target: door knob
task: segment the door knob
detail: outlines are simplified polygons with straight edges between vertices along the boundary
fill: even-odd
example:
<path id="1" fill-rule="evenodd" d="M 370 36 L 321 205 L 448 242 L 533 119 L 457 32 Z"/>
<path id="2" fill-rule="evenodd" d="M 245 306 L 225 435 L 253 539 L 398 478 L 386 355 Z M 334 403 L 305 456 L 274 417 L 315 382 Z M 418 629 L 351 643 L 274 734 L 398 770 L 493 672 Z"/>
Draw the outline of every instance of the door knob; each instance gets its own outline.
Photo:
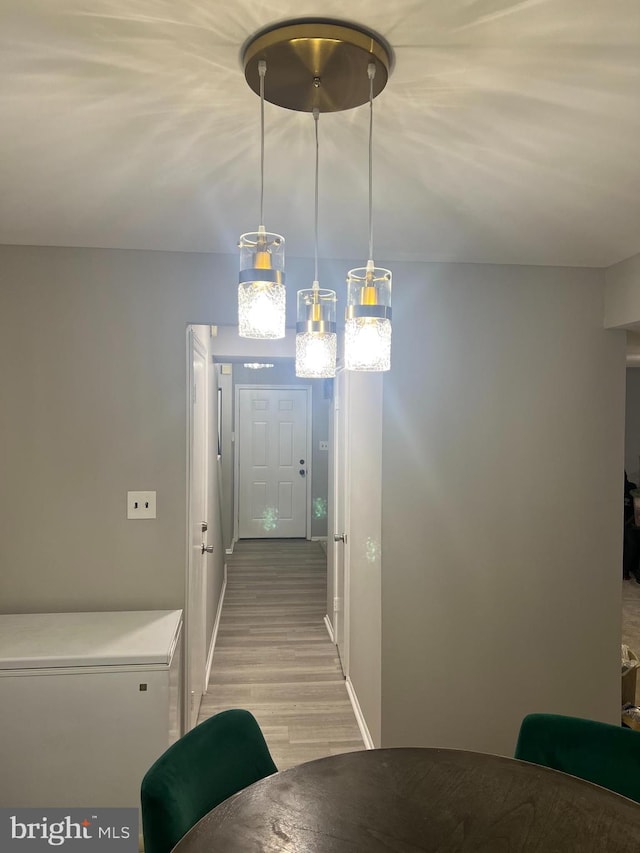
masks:
<path id="1" fill-rule="evenodd" d="M 305 475 L 306 477 L 306 473 L 305 469 L 300 469 L 299 472 L 300 476 L 304 477 Z"/>
<path id="2" fill-rule="evenodd" d="M 201 552 L 202 554 L 207 553 L 213 553 L 214 549 L 214 545 L 209 545 L 205 546 L 204 542 L 201 547 Z"/>
<path id="3" fill-rule="evenodd" d="M 340 542 L 346 543 L 347 539 L 347 538 L 346 534 L 334 534 L 334 541 L 336 542 Z"/>

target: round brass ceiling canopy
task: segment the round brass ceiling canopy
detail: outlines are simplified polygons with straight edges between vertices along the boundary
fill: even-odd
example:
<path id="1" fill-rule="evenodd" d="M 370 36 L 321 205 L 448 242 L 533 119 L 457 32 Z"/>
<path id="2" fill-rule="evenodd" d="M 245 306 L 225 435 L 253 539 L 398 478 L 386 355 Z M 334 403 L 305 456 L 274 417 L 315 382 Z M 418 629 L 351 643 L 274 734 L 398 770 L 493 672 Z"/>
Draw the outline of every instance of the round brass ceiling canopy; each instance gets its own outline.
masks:
<path id="1" fill-rule="evenodd" d="M 321 112 L 343 111 L 367 103 L 369 99 L 369 80 L 367 70 L 369 63 L 374 63 L 376 71 L 373 83 L 373 96 L 377 96 L 386 86 L 392 62 L 391 48 L 382 37 L 360 26 L 326 19 L 304 19 L 282 23 L 260 31 L 250 38 L 243 48 L 242 57 L 246 80 L 251 88 L 258 94 L 260 90 L 258 62 L 265 59 L 267 66 L 264 89 L 266 101 L 291 110 L 312 112 L 315 107 Z"/>

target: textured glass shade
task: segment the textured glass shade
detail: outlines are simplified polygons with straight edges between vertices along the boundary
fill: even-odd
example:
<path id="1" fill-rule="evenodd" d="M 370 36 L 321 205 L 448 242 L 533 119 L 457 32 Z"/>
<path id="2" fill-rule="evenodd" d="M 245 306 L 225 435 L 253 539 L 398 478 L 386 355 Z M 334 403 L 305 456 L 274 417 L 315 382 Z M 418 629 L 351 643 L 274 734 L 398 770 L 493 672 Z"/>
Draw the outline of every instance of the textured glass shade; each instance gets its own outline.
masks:
<path id="1" fill-rule="evenodd" d="M 391 292 L 392 274 L 388 269 L 375 268 L 370 260 L 366 267 L 352 270 L 347 275 L 347 303 L 345 329 L 345 366 L 347 370 L 362 371 L 385 371 L 390 369 L 391 335 Z"/>
<path id="2" fill-rule="evenodd" d="M 337 343 L 337 333 L 328 334 L 310 333 L 298 333 L 296 337 L 296 376 L 310 378 L 330 378 L 335 377 L 336 369 Z"/>
<path id="3" fill-rule="evenodd" d="M 239 335 L 246 338 L 263 339 L 276 339 L 285 337 L 286 295 L 284 283 L 284 238 L 279 235 L 265 232 L 261 227 L 258 232 L 247 233 L 242 235 L 239 242 L 240 254 L 240 271 L 238 291 L 238 313 Z"/>
<path id="4" fill-rule="evenodd" d="M 335 318 L 336 302 L 336 293 L 331 290 L 320 290 L 314 282 L 314 288 L 299 291 L 297 298 L 296 353 L 296 376 L 308 378 L 330 378 L 335 376 L 336 369 L 337 339 Z"/>
<path id="5" fill-rule="evenodd" d="M 285 320 L 286 294 L 284 285 L 270 282 L 255 281 L 248 283 L 241 283 L 238 288 L 238 303 L 239 333 L 240 337 L 259 339 L 277 339 L 285 337 Z"/>
<path id="6" fill-rule="evenodd" d="M 390 369 L 391 335 L 391 322 L 387 320 L 360 318 L 356 319 L 352 318 L 347 320 L 345 324 L 345 369 L 356 371 L 386 371 Z"/>

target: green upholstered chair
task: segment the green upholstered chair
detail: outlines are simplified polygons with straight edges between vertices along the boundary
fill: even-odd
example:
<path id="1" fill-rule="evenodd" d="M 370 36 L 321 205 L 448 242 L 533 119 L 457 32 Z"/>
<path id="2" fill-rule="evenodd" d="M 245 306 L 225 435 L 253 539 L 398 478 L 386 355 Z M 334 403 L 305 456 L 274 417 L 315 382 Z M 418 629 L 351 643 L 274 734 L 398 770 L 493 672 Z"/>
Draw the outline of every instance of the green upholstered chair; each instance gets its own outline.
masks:
<path id="1" fill-rule="evenodd" d="M 256 781 L 277 772 L 260 728 L 252 714 L 245 710 L 235 709 L 222 712 L 198 725 L 173 744 L 148 770 L 141 784 L 142 819 L 145 853 L 168 853 L 195 823 L 210 810 L 227 798 Z"/>
<path id="2" fill-rule="evenodd" d="M 580 718 L 550 714 L 530 714 L 522 722 L 515 753 L 515 758 L 555 769 L 591 782 L 640 802 L 640 732 L 619 726 Z"/>

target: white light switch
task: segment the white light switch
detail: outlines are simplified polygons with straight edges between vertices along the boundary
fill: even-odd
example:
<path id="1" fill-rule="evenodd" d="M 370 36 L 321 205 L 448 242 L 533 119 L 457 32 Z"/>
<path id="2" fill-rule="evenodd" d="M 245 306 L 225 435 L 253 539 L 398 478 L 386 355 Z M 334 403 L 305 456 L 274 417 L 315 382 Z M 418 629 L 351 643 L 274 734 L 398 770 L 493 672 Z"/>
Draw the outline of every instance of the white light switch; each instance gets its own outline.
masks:
<path id="1" fill-rule="evenodd" d="M 322 451 L 328 451 L 328 441 L 324 441 L 322 440 L 320 441 L 319 442 L 319 450 Z"/>
<path id="2" fill-rule="evenodd" d="M 156 519 L 156 491 L 129 491 L 127 494 L 127 519 Z"/>

